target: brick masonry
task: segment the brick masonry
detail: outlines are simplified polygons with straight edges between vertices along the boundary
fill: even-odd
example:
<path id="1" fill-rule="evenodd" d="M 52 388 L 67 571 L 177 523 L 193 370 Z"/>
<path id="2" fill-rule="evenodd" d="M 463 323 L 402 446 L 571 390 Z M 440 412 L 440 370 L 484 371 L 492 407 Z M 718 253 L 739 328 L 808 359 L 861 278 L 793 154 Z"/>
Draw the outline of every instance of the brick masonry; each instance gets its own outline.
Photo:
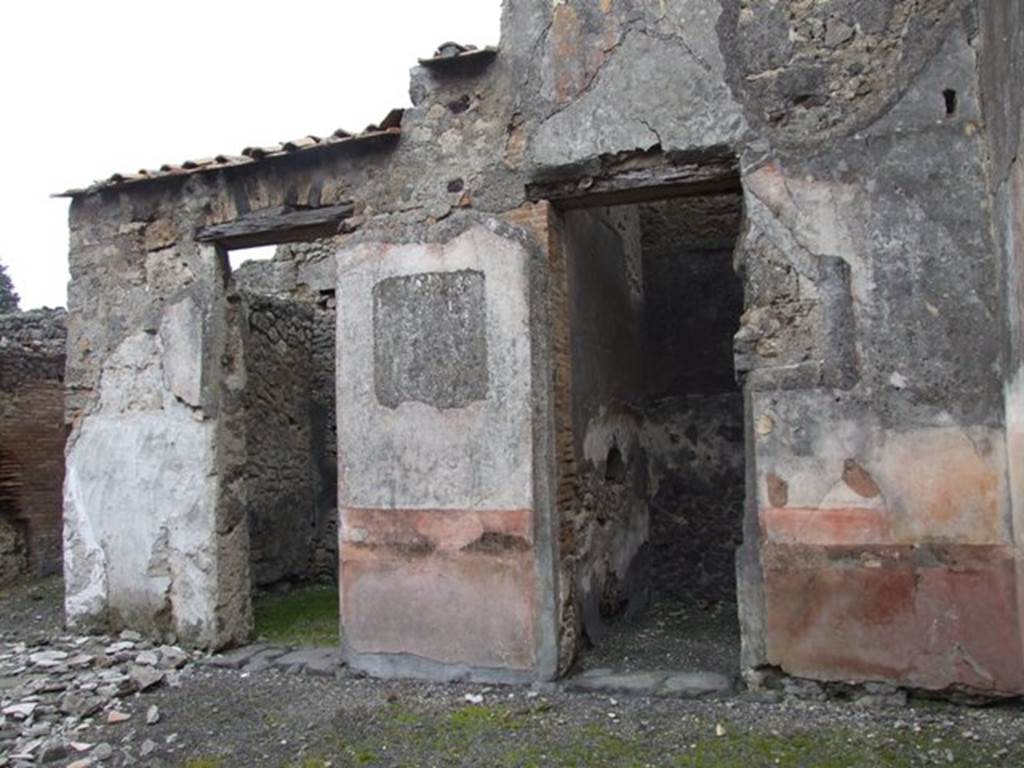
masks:
<path id="1" fill-rule="evenodd" d="M 63 374 L 64 360 L 65 316 L 63 310 L 43 310 L 0 317 L 0 584 L 30 574 L 39 576 L 59 572 L 61 568 L 62 517 L 61 513 L 65 439 Z"/>

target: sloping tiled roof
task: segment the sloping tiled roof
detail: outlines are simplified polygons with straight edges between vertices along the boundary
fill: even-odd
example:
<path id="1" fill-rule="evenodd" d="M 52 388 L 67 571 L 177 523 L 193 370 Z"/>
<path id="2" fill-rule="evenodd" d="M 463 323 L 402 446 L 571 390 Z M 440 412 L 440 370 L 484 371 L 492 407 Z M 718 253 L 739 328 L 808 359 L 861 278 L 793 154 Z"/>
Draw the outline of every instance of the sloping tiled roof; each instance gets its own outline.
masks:
<path id="1" fill-rule="evenodd" d="M 485 62 L 497 57 L 498 49 L 492 46 L 481 48 L 471 45 L 464 45 L 452 42 L 447 42 L 438 47 L 433 56 L 426 58 L 420 58 L 418 61 L 420 65 L 428 67 L 436 67 L 456 63 Z"/>
<path id="2" fill-rule="evenodd" d="M 340 128 L 326 138 L 311 135 L 269 146 L 244 148 L 240 155 L 224 155 L 185 161 L 180 164 L 166 164 L 155 170 L 140 170 L 135 173 L 116 173 L 106 179 L 97 181 L 87 187 L 72 189 L 56 194 L 55 197 L 73 197 L 113 188 L 126 186 L 142 182 L 218 170 L 226 168 L 252 164 L 265 160 L 343 144 L 366 143 L 396 138 L 400 133 L 400 125 L 404 109 L 393 109 L 380 123 L 369 126 L 361 132 L 353 134 Z"/>

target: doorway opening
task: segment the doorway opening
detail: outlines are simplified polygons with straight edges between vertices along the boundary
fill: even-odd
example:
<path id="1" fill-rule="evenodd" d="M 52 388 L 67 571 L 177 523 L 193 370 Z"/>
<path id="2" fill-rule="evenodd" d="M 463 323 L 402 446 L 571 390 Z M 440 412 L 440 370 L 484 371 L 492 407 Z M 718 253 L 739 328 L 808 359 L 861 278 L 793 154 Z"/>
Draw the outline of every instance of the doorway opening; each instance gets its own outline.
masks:
<path id="1" fill-rule="evenodd" d="M 335 388 L 335 311 L 333 283 L 312 286 L 300 276 L 300 263 L 309 269 L 328 257 L 329 248 L 318 249 L 309 243 L 275 242 L 271 244 L 224 250 L 224 267 L 229 270 L 228 291 L 235 305 L 228 328 L 239 350 L 243 371 L 235 430 L 242 433 L 244 448 L 238 471 L 249 537 L 249 575 L 256 638 L 282 645 L 329 646 L 339 645 L 337 467 Z"/>
<path id="2" fill-rule="evenodd" d="M 738 183 L 682 196 L 632 202 L 603 197 L 600 205 L 588 205 L 585 196 L 560 212 L 561 244 L 566 264 L 570 327 L 572 424 L 575 444 L 576 491 L 571 508 L 562 510 L 562 538 L 572 541 L 572 575 L 582 644 L 577 653 L 584 670 L 607 668 L 626 672 L 648 670 L 709 670 L 732 676 L 738 672 L 739 656 L 735 552 L 741 542 L 745 486 L 744 403 L 734 370 L 733 341 L 743 309 L 743 284 L 732 262 L 743 219 L 742 195 Z"/>

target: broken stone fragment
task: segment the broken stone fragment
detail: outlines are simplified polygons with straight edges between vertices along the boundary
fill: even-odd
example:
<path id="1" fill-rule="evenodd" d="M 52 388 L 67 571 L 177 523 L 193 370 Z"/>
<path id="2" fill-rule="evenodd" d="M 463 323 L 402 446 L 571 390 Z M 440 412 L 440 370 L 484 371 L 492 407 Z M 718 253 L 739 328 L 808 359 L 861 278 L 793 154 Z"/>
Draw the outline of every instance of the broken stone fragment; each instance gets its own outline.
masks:
<path id="1" fill-rule="evenodd" d="M 108 743 L 104 742 L 97 745 L 92 753 L 92 757 L 97 760 L 100 761 L 106 760 L 113 756 L 113 747 Z"/>
<path id="2" fill-rule="evenodd" d="M 137 686 L 139 691 L 145 691 L 158 685 L 164 680 L 164 673 L 149 667 L 137 666 L 133 666 L 128 673 L 131 679 Z"/>
<path id="3" fill-rule="evenodd" d="M 45 668 L 55 667 L 60 665 L 64 660 L 68 659 L 69 654 L 63 651 L 57 650 L 48 650 L 31 654 L 29 659 L 32 664 Z"/>
<path id="4" fill-rule="evenodd" d="M 189 659 L 188 654 L 181 649 L 173 646 L 165 645 L 158 648 L 159 658 L 158 666 L 163 669 L 179 669 L 187 664 Z"/>
<path id="5" fill-rule="evenodd" d="M 99 697 L 88 696 L 77 692 L 68 692 L 61 700 L 59 708 L 62 713 L 82 719 L 89 717 L 100 710 L 103 702 Z"/>
<path id="6" fill-rule="evenodd" d="M 128 714 L 117 710 L 113 710 L 108 713 L 106 719 L 107 724 L 119 724 L 128 721 L 132 717 Z M 99 747 L 97 747 L 97 752 L 99 751 Z"/>
<path id="7" fill-rule="evenodd" d="M 26 702 L 8 706 L 0 710 L 0 714 L 12 717 L 15 719 L 25 719 L 31 716 L 35 711 L 38 705 L 36 702 Z"/>

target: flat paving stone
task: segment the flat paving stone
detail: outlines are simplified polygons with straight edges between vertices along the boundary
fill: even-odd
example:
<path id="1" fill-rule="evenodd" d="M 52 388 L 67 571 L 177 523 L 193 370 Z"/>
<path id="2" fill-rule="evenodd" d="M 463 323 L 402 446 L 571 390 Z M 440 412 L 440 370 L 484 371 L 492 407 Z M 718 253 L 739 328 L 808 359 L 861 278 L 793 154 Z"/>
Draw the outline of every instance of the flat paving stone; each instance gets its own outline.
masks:
<path id="1" fill-rule="evenodd" d="M 591 671 L 566 681 L 563 686 L 570 691 L 653 696 L 668 698 L 696 698 L 727 693 L 732 690 L 732 684 L 726 676 L 717 673 L 701 671 L 694 672 L 663 670 L 659 671 L 615 672 L 605 669 Z"/>
<path id="2" fill-rule="evenodd" d="M 262 672 L 273 667 L 276 660 L 289 652 L 289 648 L 264 647 L 261 651 L 254 655 L 245 665 L 245 670 L 252 673 Z"/>
<path id="3" fill-rule="evenodd" d="M 732 689 L 732 685 L 729 679 L 723 675 L 712 672 L 682 672 L 670 674 L 661 684 L 654 695 L 675 698 L 695 698 L 712 695 L 729 693 Z"/>
<path id="4" fill-rule="evenodd" d="M 268 649 L 267 645 L 258 643 L 199 660 L 198 663 L 205 666 L 211 666 L 220 668 L 239 669 L 247 664 L 258 654 Z"/>
<path id="5" fill-rule="evenodd" d="M 565 684 L 566 690 L 590 692 L 599 692 L 642 695 L 651 695 L 656 691 L 668 676 L 668 672 L 631 672 L 629 673 L 617 673 L 591 674 L 569 679 Z"/>
<path id="6" fill-rule="evenodd" d="M 335 648 L 302 648 L 283 655 L 276 659 L 272 664 L 276 667 L 287 671 L 300 672 L 320 676 L 333 676 L 341 663 L 339 650 Z"/>

